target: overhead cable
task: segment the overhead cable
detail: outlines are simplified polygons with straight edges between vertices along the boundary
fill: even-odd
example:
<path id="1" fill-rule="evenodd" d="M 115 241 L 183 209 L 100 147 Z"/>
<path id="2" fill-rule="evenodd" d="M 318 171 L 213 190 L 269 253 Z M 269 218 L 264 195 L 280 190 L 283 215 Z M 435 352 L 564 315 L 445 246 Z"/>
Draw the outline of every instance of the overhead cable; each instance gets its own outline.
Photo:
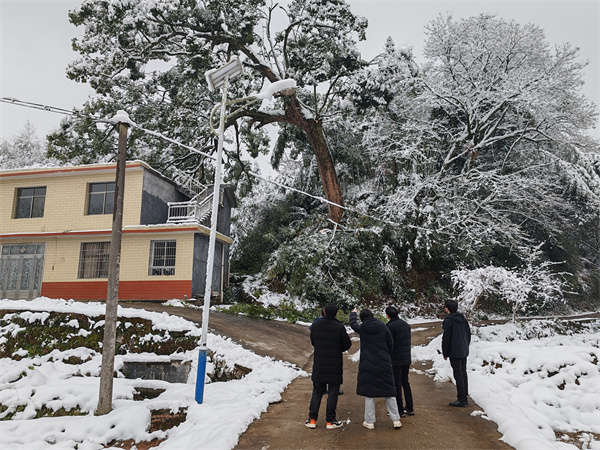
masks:
<path id="1" fill-rule="evenodd" d="M 36 103 L 22 101 L 15 98 L 9 97 L 0 97 L 0 102 L 12 104 L 19 106 L 28 107 L 28 108 L 41 110 L 67 115 L 75 115 L 74 111 L 65 109 Z"/>
<path id="2" fill-rule="evenodd" d="M 273 184 L 286 190 L 295 192 L 309 197 L 332 206 L 361 215 L 368 218 L 394 226 L 399 226 L 400 224 L 386 220 L 346 206 L 341 205 L 323 198 L 283 184 L 271 179 L 264 177 L 257 173 L 252 171 L 248 171 L 249 174 L 265 182 Z M 79 114 L 71 110 L 30 102 L 21 101 L 15 98 L 7 97 L 2 97 L 0 100 L 2 102 L 30 108 L 68 115 L 79 115 L 83 116 L 85 114 Z M 206 153 L 168 137 L 158 132 L 147 129 L 136 124 L 131 126 L 144 132 L 160 138 L 212 160 L 216 160 L 215 156 Z M 99 119 L 91 117 L 98 122 L 108 122 L 105 120 Z M 410 228 L 423 229 L 412 225 L 404 225 Z"/>

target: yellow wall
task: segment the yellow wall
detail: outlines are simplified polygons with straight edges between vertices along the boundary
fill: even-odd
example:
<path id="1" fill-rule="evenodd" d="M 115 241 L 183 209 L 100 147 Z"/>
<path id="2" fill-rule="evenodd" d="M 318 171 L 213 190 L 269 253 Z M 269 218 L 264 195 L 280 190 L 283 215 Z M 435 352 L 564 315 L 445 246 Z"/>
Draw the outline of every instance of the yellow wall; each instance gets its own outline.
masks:
<path id="1" fill-rule="evenodd" d="M 41 171 L 30 175 L 25 171 L 20 176 L 0 176 L 0 234 L 31 232 L 60 232 L 78 230 L 110 230 L 112 226 L 112 214 L 96 215 L 87 215 L 88 184 L 96 182 L 109 182 L 115 180 L 115 170 L 113 166 L 107 169 L 59 173 Z M 143 168 L 139 166 L 126 169 L 123 225 L 139 225 L 140 219 L 143 176 Z M 40 218 L 30 218 L 14 219 L 17 188 L 46 186 L 46 194 L 44 216 Z"/>
<path id="2" fill-rule="evenodd" d="M 190 233 L 182 234 L 170 233 L 166 233 L 150 234 L 146 233 L 134 234 L 128 234 L 123 241 L 121 265 L 121 279 L 126 280 L 155 280 L 159 279 L 186 280 L 192 279 L 193 259 L 193 244 L 194 234 Z M 175 275 L 170 276 L 149 276 L 148 271 L 150 252 L 150 240 L 171 240 L 176 240 L 176 260 Z"/>
<path id="3" fill-rule="evenodd" d="M 120 280 L 126 281 L 133 280 L 188 280 L 192 279 L 193 261 L 193 249 L 194 233 L 175 233 L 161 232 L 159 233 L 123 233 L 122 240 L 120 271 Z M 70 282 L 77 281 L 81 242 L 93 242 L 110 241 L 110 234 L 99 236 L 47 237 L 33 238 L 3 239 L 2 245 L 37 243 L 46 243 L 43 274 L 43 282 Z M 148 272 L 151 240 L 177 240 L 175 275 L 163 276 L 149 276 Z"/>

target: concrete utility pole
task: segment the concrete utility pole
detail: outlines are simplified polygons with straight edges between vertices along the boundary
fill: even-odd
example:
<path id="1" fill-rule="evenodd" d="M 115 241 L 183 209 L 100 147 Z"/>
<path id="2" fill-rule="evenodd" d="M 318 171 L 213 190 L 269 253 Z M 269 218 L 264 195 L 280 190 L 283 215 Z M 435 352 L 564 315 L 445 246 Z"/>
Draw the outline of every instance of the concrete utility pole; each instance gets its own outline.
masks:
<path id="1" fill-rule="evenodd" d="M 114 206 L 108 270 L 108 280 L 105 321 L 102 354 L 102 361 L 100 379 L 99 400 L 96 415 L 103 415 L 109 413 L 112 409 L 112 403 L 114 364 L 116 341 L 116 329 L 118 305 L 118 291 L 123 215 L 123 205 L 126 163 L 126 150 L 129 122 L 119 121 L 119 135 L 114 198 Z M 124 117 L 129 117 L 123 112 Z"/>

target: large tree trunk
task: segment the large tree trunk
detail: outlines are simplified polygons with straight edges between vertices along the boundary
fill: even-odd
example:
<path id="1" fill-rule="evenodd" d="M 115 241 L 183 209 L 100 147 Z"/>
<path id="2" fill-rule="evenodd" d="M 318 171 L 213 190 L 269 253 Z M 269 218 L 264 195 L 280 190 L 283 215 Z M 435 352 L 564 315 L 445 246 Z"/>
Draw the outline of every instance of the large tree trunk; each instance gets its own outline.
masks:
<path id="1" fill-rule="evenodd" d="M 297 126 L 306 133 L 316 158 L 319 173 L 325 197 L 328 201 L 336 205 L 328 204 L 328 211 L 330 219 L 337 223 L 341 221 L 343 214 L 343 199 L 334 164 L 324 134 L 322 124 L 319 118 L 305 118 L 303 110 L 293 88 L 290 92 L 280 92 L 285 106 L 285 114 L 283 119 L 271 114 L 262 115 L 254 113 L 250 115 L 263 126 L 268 123 L 279 122 L 285 122 Z M 272 72 L 270 68 L 257 59 L 253 53 L 245 52 L 241 49 L 255 64 L 254 68 L 272 83 L 279 81 L 278 77 Z"/>
<path id="2" fill-rule="evenodd" d="M 299 127 L 306 133 L 316 158 L 319 173 L 324 192 L 325 198 L 336 205 L 328 204 L 328 210 L 330 219 L 337 223 L 341 221 L 343 214 L 343 199 L 340 186 L 337 177 L 333 161 L 325 137 L 322 125 L 319 119 L 308 119 L 302 114 L 300 104 L 295 96 L 287 96 L 284 101 L 286 105 L 286 117 L 289 122 Z"/>
<path id="3" fill-rule="evenodd" d="M 343 200 L 333 161 L 326 142 L 321 122 L 309 119 L 303 128 L 307 134 L 316 158 L 318 168 L 325 196 L 327 200 L 338 205 L 343 206 Z M 328 203 L 329 216 L 334 222 L 339 223 L 343 214 L 343 209 Z"/>

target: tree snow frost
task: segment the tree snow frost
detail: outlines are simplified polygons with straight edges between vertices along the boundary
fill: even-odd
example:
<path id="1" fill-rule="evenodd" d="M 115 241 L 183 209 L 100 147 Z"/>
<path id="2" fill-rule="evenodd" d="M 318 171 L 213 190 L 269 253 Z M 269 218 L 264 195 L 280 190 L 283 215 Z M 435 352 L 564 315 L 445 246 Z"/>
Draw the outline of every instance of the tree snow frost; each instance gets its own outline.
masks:
<path id="1" fill-rule="evenodd" d="M 552 263 L 540 261 L 541 252 L 538 251 L 523 270 L 519 271 L 502 267 L 490 266 L 473 269 L 462 269 L 451 271 L 452 283 L 460 292 L 458 297 L 462 311 L 472 312 L 477 306 L 482 297 L 495 294 L 512 307 L 514 321 L 517 312 L 524 312 L 545 306 L 552 302 L 565 302 L 562 292 L 564 282 L 554 273 L 549 270 Z"/>
<path id="2" fill-rule="evenodd" d="M 31 122 L 27 121 L 21 131 L 16 135 L 10 138 L 3 139 L 0 145 L 0 170 L 45 166 L 52 164 L 56 165 L 59 162 L 46 156 L 46 145 L 37 134 L 35 128 Z"/>
<path id="3" fill-rule="evenodd" d="M 243 98 L 251 92 L 260 92 L 262 85 L 293 78 L 298 84 L 297 90 L 276 93 L 278 100 L 270 110 L 257 107 L 238 110 L 229 117 L 226 127 L 232 127 L 234 148 L 228 151 L 226 164 L 237 174 L 246 170 L 241 154 L 244 147 L 254 156 L 267 150 L 268 134 L 261 128 L 269 124 L 297 127 L 302 132 L 314 155 L 325 197 L 332 203 L 343 206 L 343 199 L 325 133 L 327 117 L 344 80 L 363 65 L 355 46 L 356 40 L 365 38 L 366 20 L 354 16 L 343 0 L 295 0 L 285 7 L 259 0 L 153 0 L 121 1 L 87 0 L 69 16 L 73 24 L 84 27 L 84 37 L 74 40 L 73 46 L 82 56 L 68 68 L 68 76 L 76 81 L 89 82 L 99 95 L 83 106 L 82 113 L 102 118 L 113 116 L 118 109 L 126 110 L 138 125 L 168 135 L 204 152 L 214 150 L 215 140 L 208 127 L 208 114 L 218 95 L 208 91 L 204 78 L 205 71 L 222 65 L 233 55 L 241 55 L 248 74 L 233 81 L 230 90 L 232 97 Z M 114 150 L 106 138 L 106 131 L 97 129 L 93 119 L 72 117 L 64 120 L 61 131 L 49 137 L 52 153 L 64 159 L 85 162 L 90 159 L 112 158 Z M 203 178 L 207 171 L 205 158 L 134 129 L 129 144 L 130 156 L 144 158 L 161 170 L 178 168 Z M 329 215 L 336 223 L 342 218 L 342 208 L 329 205 Z M 242 116 L 249 119 L 240 127 L 235 121 Z"/>
<path id="4" fill-rule="evenodd" d="M 566 44 L 551 49 L 541 29 L 533 24 L 523 25 L 486 15 L 455 21 L 450 17 L 440 17 L 427 26 L 428 39 L 424 51 L 427 60 L 416 78 L 407 70 L 400 78 L 394 98 L 370 110 L 372 119 L 366 114 L 364 146 L 377 169 L 378 190 L 369 203 L 388 219 L 404 225 L 400 237 L 406 245 L 407 265 L 418 259 L 451 268 L 459 261 L 475 271 L 492 264 L 520 272 L 542 241 L 545 258 L 558 262 L 569 258 L 569 271 L 578 272 L 584 259 L 586 277 L 598 277 L 598 248 L 591 239 L 589 248 L 575 248 L 589 229 L 597 234 L 600 208 L 600 172 L 594 162 L 598 157 L 598 144 L 584 133 L 595 123 L 596 107 L 581 94 L 582 70 L 587 63 L 578 61 L 578 50 Z M 387 46 L 385 70 L 404 62 L 402 57 Z"/>

